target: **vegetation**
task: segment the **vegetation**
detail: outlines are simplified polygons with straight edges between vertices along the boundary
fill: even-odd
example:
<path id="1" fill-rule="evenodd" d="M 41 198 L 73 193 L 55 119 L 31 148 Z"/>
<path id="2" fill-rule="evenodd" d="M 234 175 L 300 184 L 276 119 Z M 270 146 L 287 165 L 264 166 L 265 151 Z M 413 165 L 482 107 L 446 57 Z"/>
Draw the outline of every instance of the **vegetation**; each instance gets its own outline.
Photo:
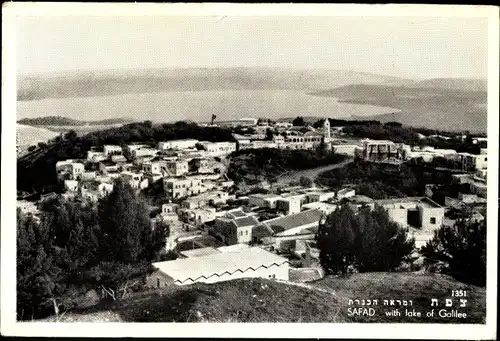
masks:
<path id="1" fill-rule="evenodd" d="M 320 250 L 320 258 L 322 266 L 328 274 L 345 274 L 351 272 L 392 271 L 398 268 L 402 263 L 412 261 L 411 257 L 414 247 L 414 240 L 408 238 L 407 232 L 398 224 L 390 220 L 388 213 L 381 207 L 377 207 L 373 210 L 367 207 L 361 208 L 357 214 L 346 205 L 331 213 L 320 227 L 318 233 L 318 246 Z"/>
<path id="2" fill-rule="evenodd" d="M 170 124 L 153 125 L 150 120 L 142 123 L 133 123 L 118 127 L 92 132 L 83 136 L 79 136 L 73 131 L 68 132 L 65 137 L 48 145 L 41 145 L 39 152 L 17 159 L 17 189 L 31 192 L 46 192 L 54 189 L 57 183 L 55 165 L 58 161 L 70 159 L 83 159 L 87 157 L 86 153 L 93 147 L 99 148 L 106 144 L 124 145 L 128 143 L 137 142 L 154 145 L 159 141 L 188 138 L 211 141 L 234 141 L 230 130 L 216 127 L 201 127 L 194 123 L 178 122 Z"/>
<path id="3" fill-rule="evenodd" d="M 310 187 L 313 185 L 313 181 L 310 178 L 303 176 L 301 178 L 300 176 L 299 182 L 300 186 L 306 187 Z"/>
<path id="4" fill-rule="evenodd" d="M 25 216 L 18 211 L 17 236 L 17 306 L 18 319 L 30 319 L 69 309 L 75 306 L 84 294 L 91 290 L 99 291 L 114 299 L 122 297 L 132 290 L 140 288 L 144 276 L 150 269 L 151 262 L 156 259 L 165 245 L 169 227 L 160 223 L 153 228 L 150 222 L 147 209 L 143 201 L 128 184 L 117 179 L 112 194 L 96 203 L 89 202 L 78 196 L 74 199 L 63 200 L 59 198 L 44 204 L 42 208 L 44 212 L 39 223 L 31 215 Z"/>
<path id="5" fill-rule="evenodd" d="M 296 117 L 292 122 L 293 126 L 305 126 L 306 123 L 305 122 L 304 118 L 300 116 Z"/>
<path id="6" fill-rule="evenodd" d="M 396 197 L 415 196 L 420 196 L 425 194 L 426 188 L 426 184 L 434 184 L 439 186 L 440 191 L 436 191 L 436 198 L 440 202 L 444 202 L 443 192 L 456 197 L 460 186 L 452 184 L 452 171 L 445 169 L 439 169 L 430 164 L 417 160 L 411 160 L 399 166 L 395 165 L 367 162 L 357 159 L 345 167 L 329 170 L 320 174 L 315 181 L 319 184 L 330 187 L 335 190 L 341 189 L 342 187 L 347 185 L 355 187 L 357 194 L 365 195 L 374 199 L 383 199 Z"/>
<path id="7" fill-rule="evenodd" d="M 375 323 L 393 323 L 397 322 L 416 323 L 485 323 L 486 309 L 486 289 L 463 284 L 447 276 L 438 274 L 396 273 L 387 273 L 379 272 L 356 274 L 339 277 L 329 276 L 303 287 L 259 278 L 235 280 L 210 284 L 197 283 L 193 285 L 181 287 L 167 287 L 144 292 L 133 293 L 127 298 L 103 303 L 97 306 L 73 311 L 64 316 L 63 322 L 220 322 L 317 322 L 344 323 L 348 322 Z M 424 312 L 429 310 L 430 297 L 437 298 L 441 301 L 449 297 L 451 290 L 467 290 L 468 306 L 459 310 L 467 313 L 467 319 L 451 318 L 427 317 L 423 314 L 422 318 L 386 316 L 385 312 L 394 309 L 383 305 L 383 299 L 399 298 L 412 301 L 414 310 Z M 378 306 L 372 306 L 375 312 L 374 316 L 348 316 L 349 299 L 364 298 L 378 299 Z"/>
<path id="8" fill-rule="evenodd" d="M 443 226 L 435 232 L 434 238 L 423 247 L 421 251 L 425 259 L 425 263 L 438 271 L 449 274 L 459 280 L 468 283 L 481 286 L 486 286 L 486 221 L 478 222 L 463 220 L 461 219 L 456 222 L 454 226 Z"/>
<path id="9" fill-rule="evenodd" d="M 404 126 L 400 123 L 391 121 L 384 124 L 379 121 L 369 120 L 364 121 L 350 120 L 329 119 L 331 126 L 343 126 L 343 133 L 348 137 L 366 138 L 382 140 L 389 139 L 394 142 L 407 144 L 411 146 L 429 146 L 441 149 L 452 149 L 461 152 L 468 152 L 474 154 L 480 154 L 480 146 L 473 144 L 470 132 L 466 131 L 462 132 L 468 137 L 462 140 L 462 134 L 457 135 L 457 132 L 449 132 L 429 129 Z M 314 122 L 313 127 L 318 128 L 323 125 L 324 119 Z M 473 134 L 476 136 L 485 136 L 485 134 Z M 421 134 L 426 136 L 418 135 Z"/>
<path id="10" fill-rule="evenodd" d="M 346 159 L 346 156 L 330 152 L 318 150 L 314 151 L 298 150 L 288 150 L 265 148 L 266 149 L 237 151 L 231 155 L 231 161 L 228 170 L 228 176 L 236 183 L 245 181 L 251 184 L 264 180 L 272 180 L 284 173 L 291 170 L 300 170 L 313 168 L 338 163 Z"/>
<path id="11" fill-rule="evenodd" d="M 116 118 L 100 120 L 92 121 L 82 121 L 60 116 L 44 116 L 46 117 L 28 118 L 22 119 L 17 121 L 17 123 L 26 125 L 35 126 L 71 126 L 94 125 L 106 125 L 123 124 L 131 121 L 121 118 Z"/>

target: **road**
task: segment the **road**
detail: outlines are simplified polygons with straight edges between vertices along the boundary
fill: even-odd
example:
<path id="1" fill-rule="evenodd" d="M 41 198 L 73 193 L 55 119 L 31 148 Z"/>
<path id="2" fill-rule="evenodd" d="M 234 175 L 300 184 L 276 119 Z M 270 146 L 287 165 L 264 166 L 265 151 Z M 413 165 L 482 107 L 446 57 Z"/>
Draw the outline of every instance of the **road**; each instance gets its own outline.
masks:
<path id="1" fill-rule="evenodd" d="M 353 162 L 353 158 L 349 158 L 339 163 L 331 165 L 314 168 L 305 170 L 297 171 L 292 171 L 279 176 L 276 185 L 283 185 L 293 181 L 298 181 L 301 177 L 305 177 L 309 178 L 314 181 L 319 174 L 326 171 L 338 168 L 342 168 L 352 162 Z"/>

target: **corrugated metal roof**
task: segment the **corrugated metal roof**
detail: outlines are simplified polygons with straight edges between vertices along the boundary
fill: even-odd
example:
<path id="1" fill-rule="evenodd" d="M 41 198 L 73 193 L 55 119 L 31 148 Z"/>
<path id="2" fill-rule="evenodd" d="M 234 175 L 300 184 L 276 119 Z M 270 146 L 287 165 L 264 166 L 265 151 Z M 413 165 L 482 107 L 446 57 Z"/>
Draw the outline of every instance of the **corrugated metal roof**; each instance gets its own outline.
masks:
<path id="1" fill-rule="evenodd" d="M 259 222 L 255 217 L 251 216 L 245 216 L 247 217 L 243 217 L 235 219 L 234 221 L 238 227 L 253 226 L 259 224 Z"/>

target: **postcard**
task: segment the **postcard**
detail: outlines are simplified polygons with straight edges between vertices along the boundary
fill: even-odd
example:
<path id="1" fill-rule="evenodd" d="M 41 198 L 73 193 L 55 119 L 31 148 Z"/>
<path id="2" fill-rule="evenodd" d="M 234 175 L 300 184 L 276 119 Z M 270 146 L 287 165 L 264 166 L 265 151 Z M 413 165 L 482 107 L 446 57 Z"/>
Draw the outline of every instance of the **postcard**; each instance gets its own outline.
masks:
<path id="1" fill-rule="evenodd" d="M 2 17 L 2 162 L 1 333 L 10 336 L 209 337 L 294 338 L 369 338 L 496 339 L 497 308 L 499 8 L 491 6 L 319 4 L 235 4 L 39 3 L 4 3 Z"/>

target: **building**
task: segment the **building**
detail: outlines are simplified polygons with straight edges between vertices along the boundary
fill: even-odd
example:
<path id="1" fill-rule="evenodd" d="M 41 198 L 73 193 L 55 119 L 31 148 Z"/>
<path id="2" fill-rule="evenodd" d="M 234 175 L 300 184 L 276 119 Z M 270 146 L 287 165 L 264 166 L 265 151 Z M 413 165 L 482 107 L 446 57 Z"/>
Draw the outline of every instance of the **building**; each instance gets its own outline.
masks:
<path id="1" fill-rule="evenodd" d="M 173 140 L 169 141 L 161 142 L 158 143 L 158 149 L 161 150 L 165 150 L 174 149 L 178 150 L 191 149 L 196 147 L 196 145 L 199 141 L 195 139 L 179 139 L 177 140 Z"/>
<path id="2" fill-rule="evenodd" d="M 145 178 L 143 173 L 139 173 L 126 171 L 121 173 L 121 176 L 125 181 L 129 183 L 132 188 L 137 189 L 142 189 L 147 188 L 149 184 L 148 179 Z"/>
<path id="3" fill-rule="evenodd" d="M 34 215 L 39 213 L 39 210 L 36 204 L 36 203 L 25 200 L 17 200 L 16 202 L 16 206 L 19 210 L 20 208 L 21 213 L 26 214 L 32 214 Z"/>
<path id="4" fill-rule="evenodd" d="M 104 145 L 103 149 L 103 153 L 105 157 L 109 157 L 113 155 L 121 155 L 123 152 L 122 147 L 117 145 Z"/>
<path id="5" fill-rule="evenodd" d="M 342 199 L 351 197 L 355 195 L 355 190 L 350 188 L 344 188 L 338 191 L 336 196 L 337 198 L 337 200 L 342 200 Z"/>
<path id="6" fill-rule="evenodd" d="M 373 209 L 375 205 L 375 201 L 373 199 L 363 195 L 356 195 L 345 198 L 347 204 L 352 210 L 356 211 L 365 206 L 369 207 Z"/>
<path id="7" fill-rule="evenodd" d="M 108 157 L 104 152 L 88 151 L 87 154 L 87 161 L 93 163 L 97 163 L 104 160 Z"/>
<path id="8" fill-rule="evenodd" d="M 479 154 L 479 155 L 467 153 L 457 153 L 457 157 L 459 162 L 461 162 L 462 168 L 463 170 L 468 171 L 474 171 L 487 170 L 487 154 Z"/>
<path id="9" fill-rule="evenodd" d="M 337 209 L 338 205 L 326 202 L 309 202 L 311 203 L 304 204 L 302 205 L 302 209 L 307 210 L 316 209 L 320 211 L 325 215 L 328 215 L 333 212 Z"/>
<path id="10" fill-rule="evenodd" d="M 194 196 L 187 198 L 182 202 L 181 206 L 184 208 L 191 209 L 203 207 L 209 204 L 224 204 L 229 199 L 235 196 L 230 196 L 227 192 L 215 190 L 216 191 L 210 191 Z"/>
<path id="11" fill-rule="evenodd" d="M 60 161 L 56 163 L 56 168 L 57 176 L 60 181 L 69 180 L 79 180 L 84 172 L 85 167 L 84 164 L 76 160 L 68 160 L 64 161 Z"/>
<path id="12" fill-rule="evenodd" d="M 336 195 L 336 193 L 332 191 L 330 192 L 320 192 L 314 191 L 316 192 L 310 192 L 306 194 L 307 202 L 307 203 L 320 202 L 329 201 L 327 200 L 335 199 Z"/>
<path id="13" fill-rule="evenodd" d="M 286 196 L 283 196 L 277 200 L 276 201 L 276 209 L 285 212 L 285 214 L 293 214 L 298 213 L 301 211 L 302 203 L 306 196 L 305 194 L 290 194 Z"/>
<path id="14" fill-rule="evenodd" d="M 177 160 L 175 161 L 165 161 L 162 169 L 172 176 L 181 176 L 188 173 L 189 172 L 188 161 L 182 160 Z"/>
<path id="15" fill-rule="evenodd" d="M 236 151 L 236 142 L 214 142 L 202 141 L 204 142 L 200 142 L 206 152 L 206 155 L 213 157 L 217 157 L 224 156 L 231 154 L 231 153 Z"/>
<path id="16" fill-rule="evenodd" d="M 319 209 L 311 209 L 299 213 L 267 220 L 262 222 L 254 227 L 252 233 L 252 241 L 258 244 L 262 243 L 266 245 L 272 245 L 275 249 L 282 250 L 287 249 L 291 242 L 300 239 L 310 240 L 314 239 L 319 227 L 320 221 L 324 215 Z"/>
<path id="17" fill-rule="evenodd" d="M 332 147 L 335 153 L 345 155 L 355 156 L 356 155 L 356 151 L 361 150 L 361 147 L 358 146 L 353 144 L 333 144 Z"/>
<path id="18" fill-rule="evenodd" d="M 276 208 L 276 203 L 281 197 L 282 196 L 271 194 L 266 194 L 258 193 L 256 194 L 252 194 L 248 195 L 248 205 L 251 206 L 255 206 L 263 208 L 269 208 L 273 209 Z"/>
<path id="19" fill-rule="evenodd" d="M 64 180 L 64 187 L 65 191 L 73 192 L 77 191 L 79 182 L 75 180 Z"/>
<path id="20" fill-rule="evenodd" d="M 164 189 L 167 196 L 175 199 L 200 194 L 207 189 L 202 186 L 202 180 L 198 178 L 194 177 L 180 177 L 178 178 L 168 177 L 163 178 Z"/>
<path id="21" fill-rule="evenodd" d="M 147 161 L 142 164 L 142 170 L 144 173 L 153 174 L 162 174 L 162 162 L 158 161 Z"/>
<path id="22" fill-rule="evenodd" d="M 444 215 L 444 207 L 438 204 L 431 199 L 426 197 L 406 197 L 408 198 L 384 199 L 375 201 L 376 204 L 381 206 L 387 210 L 391 219 L 404 227 L 416 227 L 423 230 L 434 230 L 442 226 Z"/>
<path id="23" fill-rule="evenodd" d="M 135 160 L 137 159 L 144 158 L 153 157 L 157 155 L 158 151 L 157 149 L 150 148 L 146 146 L 142 146 L 136 149 L 134 145 L 134 148 L 130 149 L 130 157 Z"/>
<path id="24" fill-rule="evenodd" d="M 240 247 L 226 250 L 220 247 L 217 252 L 212 251 L 196 257 L 191 256 L 186 258 L 163 262 L 153 263 L 153 266 L 159 270 L 149 277 L 147 282 L 149 287 L 161 287 L 173 284 L 180 285 L 186 285 L 198 282 L 209 283 L 213 283 L 240 278 L 260 278 L 288 280 L 289 267 L 289 263 L 287 259 L 257 247 Z"/>
<path id="25" fill-rule="evenodd" d="M 234 210 L 227 213 L 225 216 L 216 218 L 214 225 L 211 230 L 210 233 L 221 240 L 227 245 L 231 245 L 239 243 L 249 243 L 252 239 L 252 231 L 253 227 L 259 224 L 259 221 L 253 216 L 247 214 L 240 210 Z"/>
<path id="26" fill-rule="evenodd" d="M 401 153 L 400 147 L 395 143 L 389 140 L 378 140 L 364 139 L 363 144 L 362 158 L 367 161 L 383 161 L 390 158 L 399 158 Z"/>
<path id="27" fill-rule="evenodd" d="M 183 208 L 179 210 L 179 216 L 181 221 L 188 224 L 198 227 L 207 222 L 216 220 L 216 209 L 211 207 L 200 207 L 202 208 L 187 209 Z"/>

